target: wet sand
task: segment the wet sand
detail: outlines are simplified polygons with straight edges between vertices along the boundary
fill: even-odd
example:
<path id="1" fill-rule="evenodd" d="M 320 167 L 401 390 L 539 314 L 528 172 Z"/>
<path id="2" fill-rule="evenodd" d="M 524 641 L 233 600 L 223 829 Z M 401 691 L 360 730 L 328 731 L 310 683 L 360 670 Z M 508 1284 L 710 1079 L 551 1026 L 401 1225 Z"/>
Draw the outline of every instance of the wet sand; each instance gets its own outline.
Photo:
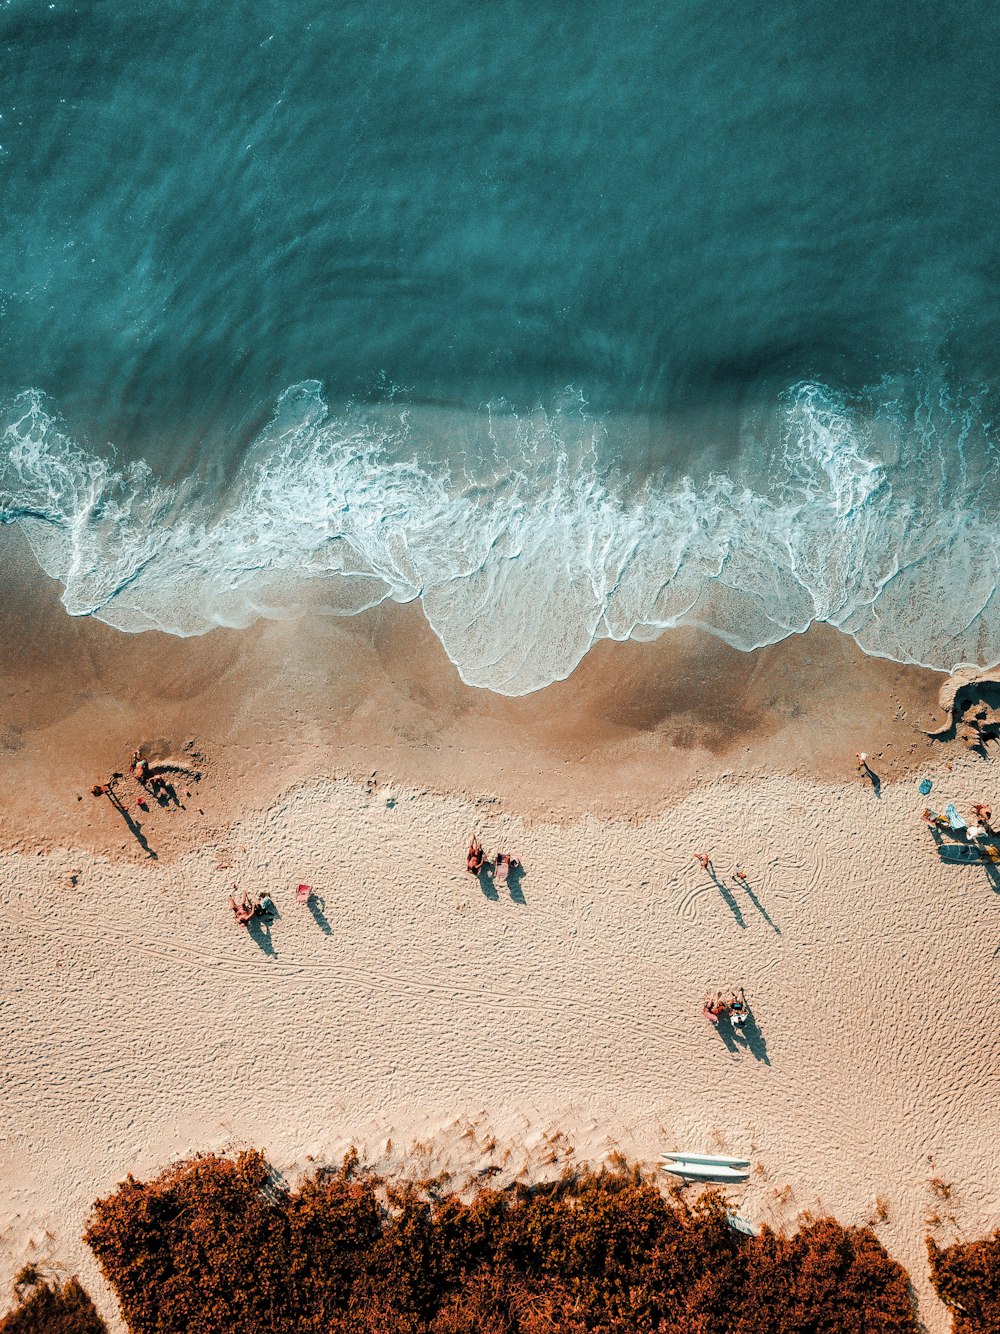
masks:
<path id="1" fill-rule="evenodd" d="M 651 644 L 599 642 L 572 677 L 532 696 L 512 700 L 464 685 L 416 606 L 387 605 L 352 620 L 304 616 L 185 640 L 153 633 L 127 637 L 95 620 L 67 618 L 58 600 L 59 585 L 40 574 L 19 538 L 0 531 L 0 749 L 6 781 L 0 816 L 0 840 L 7 845 L 60 844 L 129 852 L 114 821 L 96 815 L 89 789 L 125 764 L 136 746 L 155 756 L 178 757 L 191 745 L 205 760 L 199 800 L 207 826 L 218 829 L 242 813 L 267 806 L 287 785 L 309 776 L 393 779 L 412 787 L 496 798 L 530 816 L 654 813 L 697 786 L 767 771 L 834 781 L 854 779 L 854 751 L 865 750 L 888 779 L 929 762 L 937 750 L 920 729 L 934 722 L 940 675 L 867 657 L 839 632 L 823 626 L 753 654 L 742 654 L 700 631 L 676 631 Z M 163 856 L 204 837 L 204 829 L 152 816 L 146 823 Z"/>

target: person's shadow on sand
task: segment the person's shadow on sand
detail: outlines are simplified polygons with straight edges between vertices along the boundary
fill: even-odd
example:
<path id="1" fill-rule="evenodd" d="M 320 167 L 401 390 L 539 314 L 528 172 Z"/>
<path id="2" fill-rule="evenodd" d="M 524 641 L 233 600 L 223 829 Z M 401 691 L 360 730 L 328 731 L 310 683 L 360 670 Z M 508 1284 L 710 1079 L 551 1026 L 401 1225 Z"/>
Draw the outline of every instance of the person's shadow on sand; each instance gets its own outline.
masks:
<path id="1" fill-rule="evenodd" d="M 734 897 L 728 886 L 721 879 L 713 867 L 708 870 L 709 876 L 720 892 L 727 905 L 732 912 L 738 926 L 742 928 L 746 928 L 746 922 Z"/>
<path id="2" fill-rule="evenodd" d="M 983 861 L 983 864 L 987 879 L 995 892 L 1000 892 L 1000 866 L 988 859 Z"/>
<path id="3" fill-rule="evenodd" d="M 475 875 L 484 897 L 493 902 L 499 902 L 499 893 L 492 877 L 492 867 L 484 862 L 480 869 Z"/>
<path id="4" fill-rule="evenodd" d="M 767 1053 L 766 1042 L 751 1011 L 742 1026 L 742 1031 L 733 1035 L 740 1037 L 747 1048 L 756 1059 L 769 1066 L 771 1062 Z"/>
<path id="5" fill-rule="evenodd" d="M 308 908 L 320 930 L 327 936 L 332 935 L 332 927 L 325 914 L 325 898 L 318 896 L 314 892 L 308 900 Z"/>
<path id="6" fill-rule="evenodd" d="M 719 1023 L 712 1026 L 728 1050 L 732 1054 L 738 1054 L 740 1051 L 740 1045 L 736 1040 L 734 1032 L 727 1019 L 726 1020 L 720 1019 Z"/>
<path id="7" fill-rule="evenodd" d="M 261 916 L 254 916 L 246 925 L 247 933 L 264 955 L 271 957 L 276 957 L 276 952 L 271 937 L 270 922 Z"/>
<path id="8" fill-rule="evenodd" d="M 769 1066 L 771 1062 L 767 1052 L 765 1040 L 751 1012 L 741 1026 L 733 1026 L 728 1015 L 720 1016 L 719 1024 L 712 1025 L 730 1053 L 737 1056 L 747 1049 L 758 1060 Z"/>
<path id="9" fill-rule="evenodd" d="M 746 879 L 739 882 L 749 898 L 751 902 L 775 933 L 781 934 L 781 929 L 772 919 L 764 906 L 758 898 L 750 884 Z"/>
<path id="10" fill-rule="evenodd" d="M 524 866 L 519 861 L 509 868 L 507 883 L 511 899 L 516 905 L 526 905 L 522 884 L 525 874 Z"/>

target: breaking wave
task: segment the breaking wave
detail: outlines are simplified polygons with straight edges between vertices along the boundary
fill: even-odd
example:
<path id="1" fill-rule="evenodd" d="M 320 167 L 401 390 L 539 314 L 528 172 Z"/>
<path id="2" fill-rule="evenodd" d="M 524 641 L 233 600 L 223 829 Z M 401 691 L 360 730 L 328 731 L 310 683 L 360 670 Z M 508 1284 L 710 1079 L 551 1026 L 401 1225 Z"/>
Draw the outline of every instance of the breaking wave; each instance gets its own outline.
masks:
<path id="1" fill-rule="evenodd" d="M 191 635 L 308 608 L 349 616 L 386 601 L 421 600 L 427 619 L 466 683 L 510 695 L 526 694 L 568 675 L 598 638 L 650 640 L 674 626 L 700 626 L 743 651 L 772 643 L 822 620 L 848 632 L 867 653 L 948 671 L 962 662 L 991 666 L 999 661 L 997 454 L 973 402 L 959 409 L 945 393 L 925 391 L 914 408 L 893 403 L 888 390 L 851 404 L 823 385 L 803 383 L 789 389 L 765 424 L 747 425 L 738 467 L 703 478 L 659 476 L 630 487 L 598 464 L 603 423 L 555 411 L 487 420 L 496 453 L 489 471 L 429 463 L 405 410 L 391 427 L 358 413 L 331 414 L 316 381 L 288 389 L 223 499 L 209 503 L 192 483 L 164 485 L 144 462 L 118 464 L 80 446 L 38 391 L 23 392 L 6 412 L 0 452 L 0 521 L 19 524 L 44 571 L 62 581 L 67 612 L 97 617 L 121 630 Z"/>

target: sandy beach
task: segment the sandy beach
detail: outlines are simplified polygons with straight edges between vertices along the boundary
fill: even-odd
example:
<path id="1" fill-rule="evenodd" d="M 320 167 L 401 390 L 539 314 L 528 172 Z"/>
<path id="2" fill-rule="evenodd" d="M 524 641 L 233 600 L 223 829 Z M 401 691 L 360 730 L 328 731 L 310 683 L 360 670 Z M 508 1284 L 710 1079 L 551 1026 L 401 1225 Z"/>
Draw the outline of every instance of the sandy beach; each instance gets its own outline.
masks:
<path id="1" fill-rule="evenodd" d="M 0 1291 L 29 1259 L 78 1274 L 115 1330 L 115 1301 L 79 1238 L 92 1202 L 131 1172 L 140 1177 L 194 1151 L 258 1145 L 285 1171 L 340 1158 L 351 1144 L 380 1169 L 417 1177 L 448 1170 L 457 1185 L 494 1166 L 502 1183 L 621 1153 L 652 1166 L 665 1149 L 729 1150 L 753 1159 L 751 1181 L 731 1195 L 755 1221 L 791 1227 L 803 1209 L 873 1225 L 891 1253 L 909 1268 L 929 1331 L 947 1328 L 926 1276 L 925 1235 L 974 1238 L 999 1224 L 1000 1038 L 981 1008 L 996 986 L 998 887 L 982 868 L 942 866 L 923 823 L 916 777 L 931 777 L 937 803 L 993 800 L 992 768 L 957 745 L 932 745 L 918 728 L 932 718 L 940 677 L 863 658 L 848 641 L 824 631 L 747 658 L 696 636 L 644 646 L 601 645 L 571 682 L 517 702 L 462 688 L 410 608 L 370 616 L 365 623 L 281 623 L 184 642 L 129 637 L 60 615 L 53 592 L 30 634 L 13 599 L 5 603 L 0 925 L 5 978 L 0 1021 L 6 1068 L 0 1114 Z M 200 773 L 176 782 L 182 809 L 131 809 L 153 858 L 91 785 L 124 766 L 134 744 Z M 748 1044 L 728 1040 L 701 1015 L 706 990 L 744 984 L 759 1028 Z M 521 858 L 524 873 L 507 887 L 480 884 L 462 869 L 471 831 Z M 266 932 L 237 927 L 226 903 L 232 885 L 273 896 L 279 915 Z M 866 745 L 883 779 L 879 796 L 852 769 L 856 748 Z M 311 910 L 294 902 L 297 881 L 316 888 Z M 697 849 L 712 854 L 714 879 L 691 856 Z"/>

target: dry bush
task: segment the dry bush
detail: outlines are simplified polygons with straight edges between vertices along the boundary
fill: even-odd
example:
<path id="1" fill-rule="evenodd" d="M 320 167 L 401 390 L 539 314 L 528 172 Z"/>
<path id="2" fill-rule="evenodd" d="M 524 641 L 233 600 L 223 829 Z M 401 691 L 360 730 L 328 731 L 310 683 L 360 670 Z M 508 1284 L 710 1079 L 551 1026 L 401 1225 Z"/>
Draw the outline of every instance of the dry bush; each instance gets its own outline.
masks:
<path id="1" fill-rule="evenodd" d="M 995 1334 L 1000 1328 L 1000 1230 L 989 1237 L 972 1243 L 957 1243 L 941 1250 L 930 1237 L 927 1243 L 930 1260 L 931 1280 L 939 1296 L 954 1316 L 953 1334 Z"/>
<path id="2" fill-rule="evenodd" d="M 789 1239 L 771 1232 L 750 1240 L 731 1229 L 722 1198 L 709 1191 L 690 1203 L 676 1191 L 670 1198 L 635 1168 L 567 1173 L 558 1181 L 497 1191 L 483 1185 L 471 1199 L 384 1182 L 349 1159 L 341 1170 L 316 1172 L 293 1190 L 276 1181 L 261 1154 L 247 1152 L 234 1158 L 201 1157 L 179 1165 L 146 1185 L 129 1178 L 111 1197 L 97 1203 L 86 1236 L 121 1303 L 131 1334 L 409 1334 L 745 1334 L 813 1334 L 917 1334 L 906 1276 L 868 1229 L 843 1228 L 831 1219 L 812 1220 Z"/>
<path id="3" fill-rule="evenodd" d="M 15 1280 L 15 1292 L 19 1304 L 5 1317 L 0 1318 L 0 1334 L 107 1334 L 106 1327 L 93 1305 L 88 1295 L 76 1279 L 63 1284 L 44 1278 L 35 1267 L 26 1267 Z"/>

